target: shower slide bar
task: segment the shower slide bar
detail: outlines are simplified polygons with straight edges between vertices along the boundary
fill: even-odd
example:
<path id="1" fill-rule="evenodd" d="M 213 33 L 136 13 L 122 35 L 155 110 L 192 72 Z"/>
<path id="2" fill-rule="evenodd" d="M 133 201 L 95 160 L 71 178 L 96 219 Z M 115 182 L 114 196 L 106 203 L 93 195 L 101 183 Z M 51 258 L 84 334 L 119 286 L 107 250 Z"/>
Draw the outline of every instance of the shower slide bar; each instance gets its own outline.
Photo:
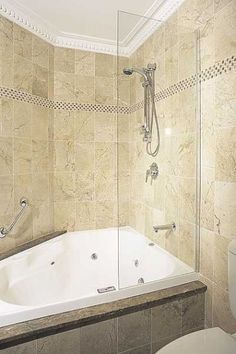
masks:
<path id="1" fill-rule="evenodd" d="M 24 210 L 29 204 L 27 200 L 28 199 L 22 198 L 21 197 L 20 202 L 21 209 L 18 213 L 13 221 L 8 228 L 2 227 L 0 229 L 0 238 L 3 238 L 12 231 L 12 230 L 22 215 L 24 211 Z"/>

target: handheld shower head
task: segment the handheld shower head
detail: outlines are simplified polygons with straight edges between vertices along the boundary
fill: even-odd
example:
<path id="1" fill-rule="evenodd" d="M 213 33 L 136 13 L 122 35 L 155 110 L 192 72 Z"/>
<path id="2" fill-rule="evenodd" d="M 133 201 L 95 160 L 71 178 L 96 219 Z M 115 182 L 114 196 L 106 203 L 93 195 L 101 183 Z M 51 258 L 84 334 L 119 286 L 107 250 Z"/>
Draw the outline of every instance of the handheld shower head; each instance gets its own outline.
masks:
<path id="1" fill-rule="evenodd" d="M 145 72 L 145 69 L 144 68 L 138 69 L 140 68 L 129 68 L 127 67 L 123 69 L 123 73 L 126 75 L 130 75 L 129 76 L 133 74 L 135 72 L 141 75 L 146 80 L 144 81 L 148 81 L 148 78 Z"/>
<path id="2" fill-rule="evenodd" d="M 133 70 L 134 69 L 130 68 L 127 67 L 123 69 L 123 73 L 126 75 L 132 75 L 133 74 Z"/>

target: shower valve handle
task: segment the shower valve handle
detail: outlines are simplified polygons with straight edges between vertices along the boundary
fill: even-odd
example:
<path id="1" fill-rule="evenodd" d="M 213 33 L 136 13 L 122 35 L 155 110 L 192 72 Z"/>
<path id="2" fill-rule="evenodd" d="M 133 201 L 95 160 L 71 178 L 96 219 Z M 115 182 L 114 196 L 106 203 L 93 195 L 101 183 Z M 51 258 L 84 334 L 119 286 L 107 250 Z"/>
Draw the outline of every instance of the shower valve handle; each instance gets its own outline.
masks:
<path id="1" fill-rule="evenodd" d="M 158 165 L 154 162 L 153 162 L 150 167 L 146 172 L 146 184 L 148 181 L 149 175 L 151 178 L 151 184 L 152 186 L 152 181 L 156 179 L 157 178 L 159 174 L 159 170 Z"/>

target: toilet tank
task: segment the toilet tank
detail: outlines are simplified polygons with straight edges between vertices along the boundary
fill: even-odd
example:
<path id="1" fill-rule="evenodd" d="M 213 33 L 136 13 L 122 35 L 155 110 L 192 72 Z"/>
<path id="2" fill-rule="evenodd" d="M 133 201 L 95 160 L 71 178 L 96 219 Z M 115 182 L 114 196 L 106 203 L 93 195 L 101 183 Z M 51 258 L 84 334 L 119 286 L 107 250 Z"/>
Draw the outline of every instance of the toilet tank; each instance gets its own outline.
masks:
<path id="1" fill-rule="evenodd" d="M 235 239 L 231 241 L 228 248 L 228 275 L 229 287 L 229 291 L 230 305 L 233 316 L 236 318 L 236 239 Z"/>

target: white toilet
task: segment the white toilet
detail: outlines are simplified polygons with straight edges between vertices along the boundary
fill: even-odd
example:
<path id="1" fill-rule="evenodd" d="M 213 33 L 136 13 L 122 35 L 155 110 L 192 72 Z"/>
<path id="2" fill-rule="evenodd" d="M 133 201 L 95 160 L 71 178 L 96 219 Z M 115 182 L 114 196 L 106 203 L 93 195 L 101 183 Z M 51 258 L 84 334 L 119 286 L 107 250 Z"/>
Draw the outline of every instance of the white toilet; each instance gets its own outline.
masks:
<path id="1" fill-rule="evenodd" d="M 236 336 L 228 334 L 221 329 L 217 327 L 216 328 L 204 329 L 184 336 L 172 342 L 159 350 L 156 354 L 236 354 Z M 228 255 L 228 265 L 229 287 L 230 304 L 233 315 L 236 319 L 236 238 L 229 244 Z"/>

